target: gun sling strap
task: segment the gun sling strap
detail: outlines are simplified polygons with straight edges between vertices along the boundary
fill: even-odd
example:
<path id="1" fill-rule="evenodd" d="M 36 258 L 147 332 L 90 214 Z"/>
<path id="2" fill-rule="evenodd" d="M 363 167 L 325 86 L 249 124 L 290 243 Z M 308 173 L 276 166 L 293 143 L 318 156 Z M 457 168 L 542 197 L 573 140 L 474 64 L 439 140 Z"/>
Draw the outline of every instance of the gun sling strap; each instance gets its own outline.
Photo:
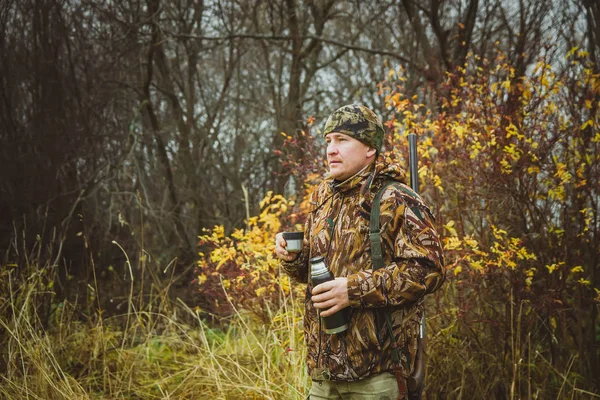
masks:
<path id="1" fill-rule="evenodd" d="M 386 188 L 394 184 L 394 181 L 387 181 L 381 187 L 375 197 L 372 205 L 370 217 L 370 236 L 372 262 L 374 271 L 384 267 L 382 245 L 380 231 L 380 211 L 381 199 Z M 384 318 L 384 323 L 388 331 L 391 342 L 392 351 L 391 353 L 392 361 L 395 365 L 394 372 L 398 385 L 399 391 L 399 395 L 398 399 L 404 399 L 408 397 L 408 392 L 406 380 L 403 375 L 400 367 L 402 358 L 401 353 L 406 359 L 409 366 L 411 363 L 410 355 L 405 348 L 399 348 L 393 334 L 393 328 L 391 316 L 391 310 L 383 310 Z M 416 197 L 413 191 L 399 184 L 398 188 L 410 196 Z M 413 211 L 421 219 L 421 212 L 416 207 L 412 207 Z M 423 345 L 420 342 L 419 346 Z"/>

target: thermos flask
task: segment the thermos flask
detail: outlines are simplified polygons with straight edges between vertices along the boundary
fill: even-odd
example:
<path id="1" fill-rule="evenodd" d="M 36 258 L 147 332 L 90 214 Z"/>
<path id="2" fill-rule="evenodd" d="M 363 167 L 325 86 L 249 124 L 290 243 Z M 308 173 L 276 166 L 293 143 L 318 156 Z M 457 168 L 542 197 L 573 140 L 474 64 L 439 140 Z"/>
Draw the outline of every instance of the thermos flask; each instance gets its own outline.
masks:
<path id="1" fill-rule="evenodd" d="M 333 275 L 324 262 L 324 257 L 319 256 L 310 259 L 311 269 L 311 279 L 313 287 L 317 286 L 317 285 L 334 279 Z M 344 310 L 339 310 L 334 314 L 327 317 L 322 317 L 325 327 L 325 332 L 328 334 L 333 334 L 342 332 L 348 329 L 348 327 L 344 313 Z"/>

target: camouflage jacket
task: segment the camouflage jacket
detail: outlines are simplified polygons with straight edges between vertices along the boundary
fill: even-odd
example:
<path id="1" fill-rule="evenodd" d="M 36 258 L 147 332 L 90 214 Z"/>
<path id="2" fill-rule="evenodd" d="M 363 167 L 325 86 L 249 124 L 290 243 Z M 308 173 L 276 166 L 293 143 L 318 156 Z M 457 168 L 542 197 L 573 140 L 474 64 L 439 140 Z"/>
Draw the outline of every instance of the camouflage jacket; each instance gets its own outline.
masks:
<path id="1" fill-rule="evenodd" d="M 346 181 L 337 184 L 330 178 L 321 183 L 311 198 L 311 210 L 305 228 L 304 249 L 294 261 L 281 263 L 283 268 L 295 281 L 308 283 L 305 302 L 304 329 L 307 352 L 307 368 L 312 380 L 326 379 L 348 381 L 358 380 L 375 374 L 393 369 L 388 329 L 377 330 L 377 326 L 384 327 L 381 310 L 391 310 L 394 335 L 398 345 L 408 351 L 411 362 L 415 357 L 420 320 L 423 312 L 422 297 L 440 288 L 444 279 L 442 246 L 435 230 L 431 212 L 420 199 L 407 194 L 399 188 L 404 182 L 404 174 L 399 167 L 373 163 Z M 311 301 L 309 275 L 309 258 L 324 255 L 326 263 L 336 277 L 347 277 L 350 306 L 345 311 L 349 321 L 349 330 L 338 334 L 326 334 Z M 381 237 L 384 256 L 384 267 L 376 271 L 372 269 L 369 234 L 369 220 L 372 201 L 381 185 L 388 180 L 398 181 L 386 189 L 381 202 Z M 414 363 L 404 362 L 403 371 L 406 375 L 412 371 Z M 421 218 L 415 214 L 414 209 L 420 210 Z"/>

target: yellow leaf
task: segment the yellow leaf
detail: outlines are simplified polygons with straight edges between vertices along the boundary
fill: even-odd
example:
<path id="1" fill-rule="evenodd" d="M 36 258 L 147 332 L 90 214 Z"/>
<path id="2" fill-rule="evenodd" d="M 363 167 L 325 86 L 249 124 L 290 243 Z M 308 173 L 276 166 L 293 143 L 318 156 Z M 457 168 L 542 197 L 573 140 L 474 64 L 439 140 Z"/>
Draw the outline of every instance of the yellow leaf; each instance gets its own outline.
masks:
<path id="1" fill-rule="evenodd" d="M 290 286 L 290 281 L 288 276 L 283 276 L 280 283 L 281 287 L 281 288 L 285 293 L 289 293 L 291 285 Z"/>
<path id="2" fill-rule="evenodd" d="M 548 270 L 551 275 L 558 267 L 558 264 L 550 264 L 552 265 L 547 265 L 545 266 Z"/>
<path id="3" fill-rule="evenodd" d="M 509 138 L 512 136 L 515 136 L 521 139 L 525 136 L 521 134 L 520 135 L 517 128 L 514 124 L 510 123 L 508 127 L 506 129 L 507 134 L 506 137 Z"/>
<path id="4" fill-rule="evenodd" d="M 504 160 L 501 160 L 501 172 L 504 174 L 508 174 L 512 173 L 512 169 L 510 165 L 506 159 L 502 159 Z"/>
<path id="5" fill-rule="evenodd" d="M 455 250 L 460 249 L 462 248 L 462 244 L 458 238 L 454 236 L 444 239 L 445 244 L 444 245 L 444 250 Z"/>
<path id="6" fill-rule="evenodd" d="M 593 128 L 593 121 L 594 120 L 590 119 L 584 123 L 581 127 L 581 130 L 583 130 L 587 128 L 588 126 L 592 126 Z"/>
<path id="7" fill-rule="evenodd" d="M 264 208 L 265 205 L 270 203 L 272 194 L 273 194 L 273 191 L 268 191 L 263 199 L 264 200 L 261 200 L 259 204 L 260 208 Z"/>
<path id="8" fill-rule="evenodd" d="M 471 264 L 471 268 L 477 271 L 482 271 L 484 269 L 482 263 L 482 261 L 473 261 Z"/>
<path id="9" fill-rule="evenodd" d="M 463 239 L 465 243 L 466 244 L 472 248 L 474 248 L 474 249 L 478 247 L 478 242 L 470 236 L 467 236 Z"/>
<path id="10" fill-rule="evenodd" d="M 444 189 L 442 185 L 441 178 L 437 175 L 436 174 L 433 178 L 434 183 L 434 187 L 438 189 L 439 190 L 441 194 L 444 194 Z"/>
<path id="11" fill-rule="evenodd" d="M 570 57 L 579 49 L 578 46 L 574 46 L 576 47 L 572 47 L 569 51 L 568 53 L 567 51 L 566 58 L 568 59 Z"/>
<path id="12" fill-rule="evenodd" d="M 457 237 L 458 235 L 456 229 L 454 228 L 455 222 L 456 221 L 452 220 L 443 226 L 449 232 L 450 236 Z"/>
<path id="13" fill-rule="evenodd" d="M 584 58 L 582 57 L 587 57 L 589 56 L 589 52 L 584 50 L 579 50 L 577 53 L 578 56 Z"/>
<path id="14" fill-rule="evenodd" d="M 454 133 L 460 138 L 458 139 L 463 139 L 465 131 L 464 127 L 460 125 L 455 125 L 453 128 Z"/>

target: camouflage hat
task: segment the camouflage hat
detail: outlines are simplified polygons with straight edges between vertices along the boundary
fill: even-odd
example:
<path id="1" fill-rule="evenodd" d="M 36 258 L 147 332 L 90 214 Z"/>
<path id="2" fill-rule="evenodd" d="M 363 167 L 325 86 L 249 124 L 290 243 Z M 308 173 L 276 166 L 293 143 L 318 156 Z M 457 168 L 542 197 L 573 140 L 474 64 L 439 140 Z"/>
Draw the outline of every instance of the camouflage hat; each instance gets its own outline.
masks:
<path id="1" fill-rule="evenodd" d="M 365 106 L 354 104 L 346 105 L 338 109 L 329 116 L 325 125 L 323 136 L 333 132 L 343 133 L 356 139 L 375 149 L 379 153 L 382 147 L 384 131 L 380 118 L 371 110 Z"/>

